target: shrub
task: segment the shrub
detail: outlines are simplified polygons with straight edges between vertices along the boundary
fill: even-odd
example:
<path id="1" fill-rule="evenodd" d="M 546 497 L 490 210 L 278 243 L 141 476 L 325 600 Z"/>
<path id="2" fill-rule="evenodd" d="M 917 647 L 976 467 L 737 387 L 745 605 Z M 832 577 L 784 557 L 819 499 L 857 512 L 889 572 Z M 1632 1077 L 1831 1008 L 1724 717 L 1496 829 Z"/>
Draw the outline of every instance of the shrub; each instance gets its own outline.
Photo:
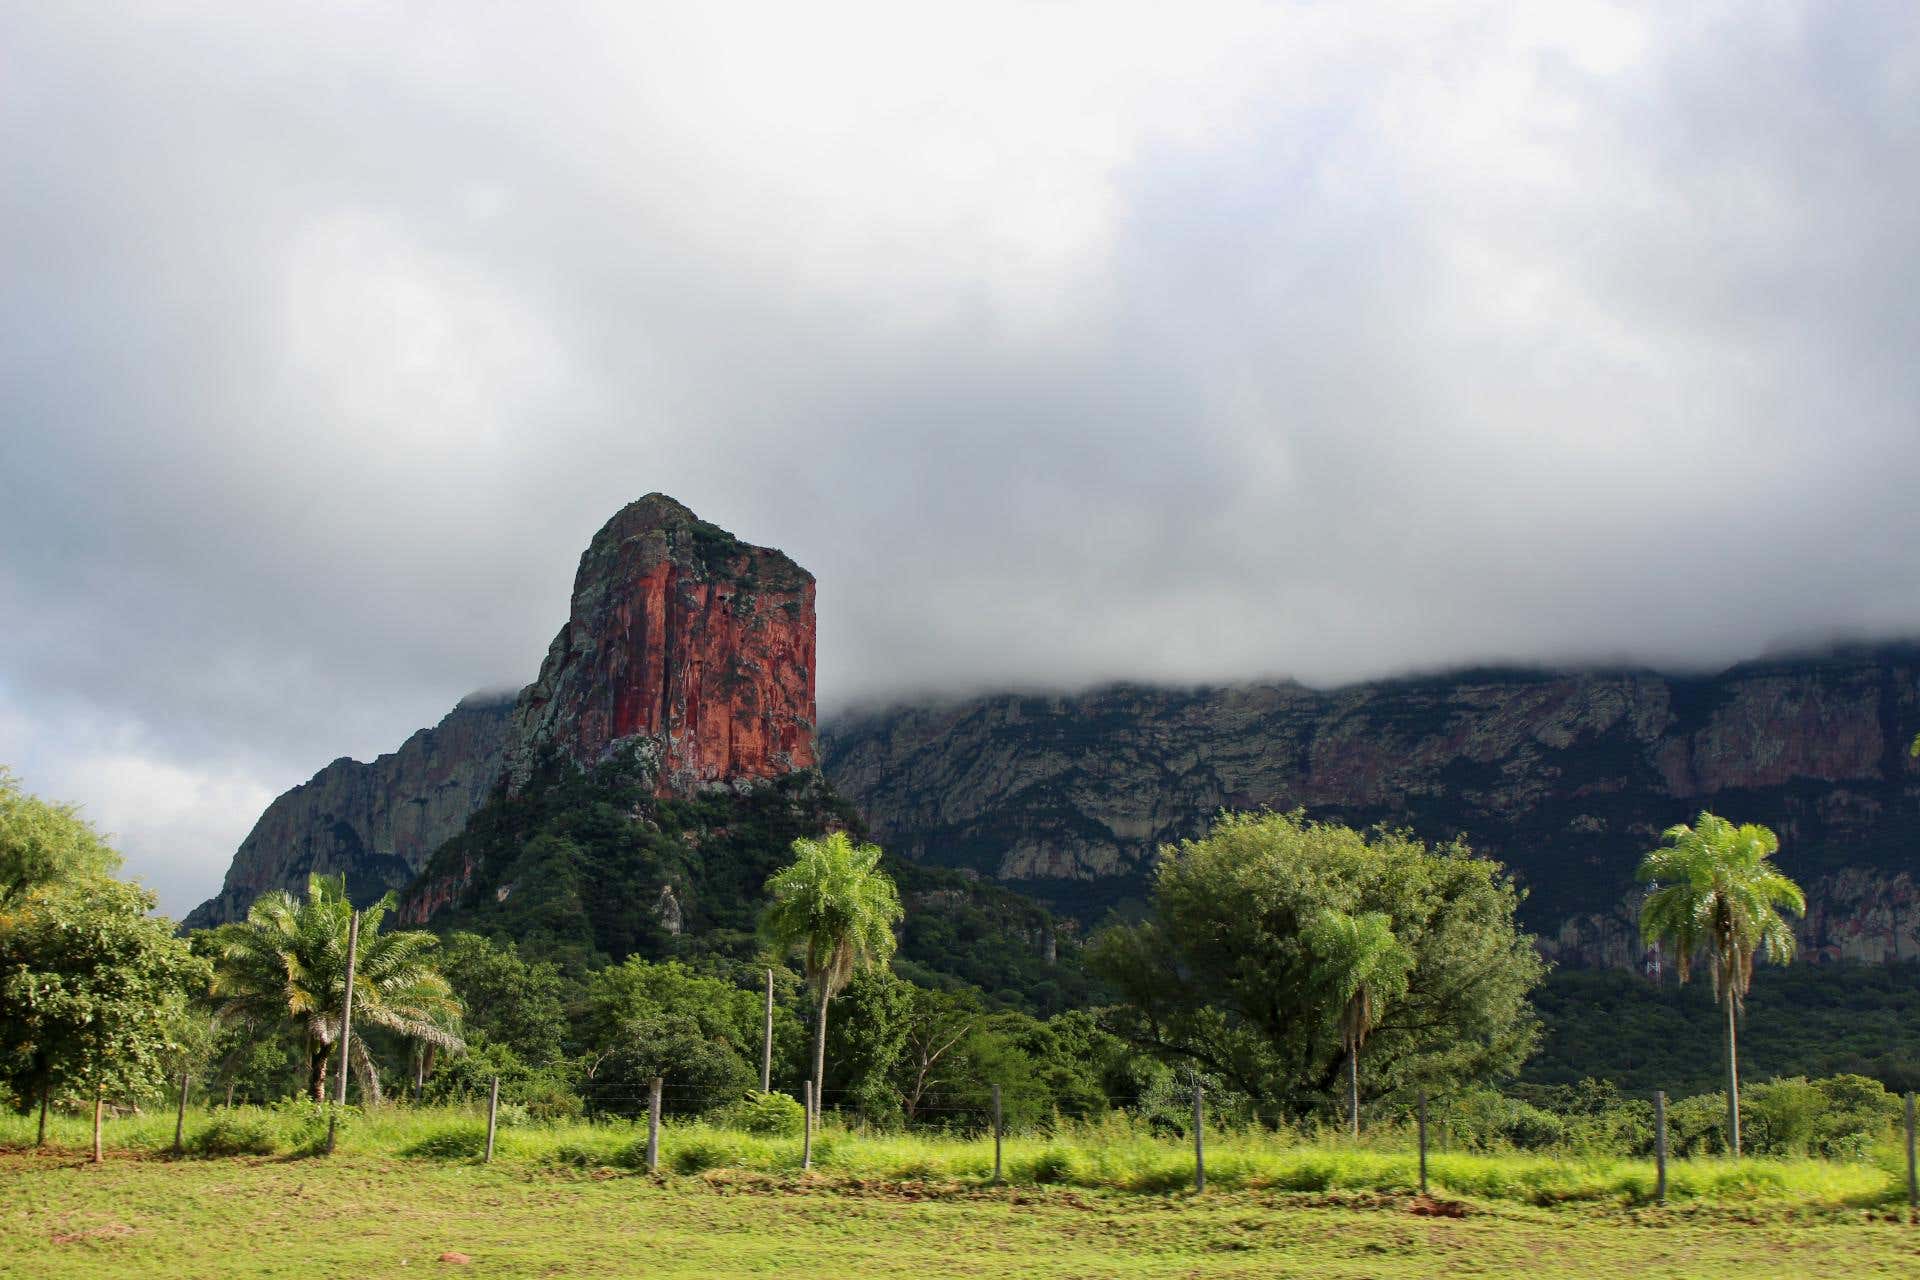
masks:
<path id="1" fill-rule="evenodd" d="M 1451 1143 L 1469 1151 L 1489 1151 L 1509 1147 L 1525 1150 L 1542 1150 L 1557 1146 L 1566 1138 L 1567 1124 L 1560 1116 L 1524 1102 L 1484 1089 L 1467 1092 L 1450 1101 L 1445 1108 L 1445 1122 Z"/>
<path id="2" fill-rule="evenodd" d="M 804 1128 L 805 1109 L 799 1101 L 784 1093 L 750 1090 L 743 1101 L 732 1104 L 719 1117 L 720 1123 L 755 1134 L 786 1137 L 799 1136 Z"/>
<path id="3" fill-rule="evenodd" d="M 1567 1136 L 1567 1125 L 1560 1117 L 1525 1103 L 1514 1103 L 1506 1124 L 1504 1136 L 1515 1148 L 1525 1151 L 1546 1150 L 1559 1145 Z"/>
<path id="4" fill-rule="evenodd" d="M 1024 1174 L 1027 1179 L 1037 1184 L 1049 1184 L 1067 1182 L 1072 1178 L 1074 1170 L 1074 1155 L 1069 1149 L 1051 1147 L 1043 1150 L 1025 1162 Z"/>
<path id="5" fill-rule="evenodd" d="M 249 1111 L 225 1110 L 215 1116 L 209 1124 L 194 1134 L 187 1145 L 195 1154 L 212 1157 L 243 1155 L 271 1155 L 279 1151 L 278 1138 L 271 1116 Z"/>
<path id="6" fill-rule="evenodd" d="M 324 1150 L 330 1126 L 342 1134 L 351 1129 L 362 1116 L 361 1109 L 355 1106 L 341 1107 L 318 1103 L 302 1096 L 277 1102 L 273 1107 L 273 1122 L 280 1135 L 283 1146 L 294 1154 L 313 1155 Z"/>
<path id="7" fill-rule="evenodd" d="M 522 1092 L 523 1106 L 528 1117 L 535 1121 L 548 1123 L 579 1118 L 584 1112 L 584 1103 L 577 1093 L 558 1081 L 535 1077 Z"/>
<path id="8" fill-rule="evenodd" d="M 447 1127 L 431 1133 L 402 1149 L 402 1154 L 410 1157 L 447 1160 L 476 1159 L 483 1155 L 485 1146 L 485 1129 L 471 1126 Z"/>
<path id="9" fill-rule="evenodd" d="M 1718 1155 L 1726 1152 L 1727 1101 L 1724 1092 L 1678 1099 L 1669 1106 L 1668 1115 L 1670 1149 L 1675 1155 L 1684 1156 Z"/>

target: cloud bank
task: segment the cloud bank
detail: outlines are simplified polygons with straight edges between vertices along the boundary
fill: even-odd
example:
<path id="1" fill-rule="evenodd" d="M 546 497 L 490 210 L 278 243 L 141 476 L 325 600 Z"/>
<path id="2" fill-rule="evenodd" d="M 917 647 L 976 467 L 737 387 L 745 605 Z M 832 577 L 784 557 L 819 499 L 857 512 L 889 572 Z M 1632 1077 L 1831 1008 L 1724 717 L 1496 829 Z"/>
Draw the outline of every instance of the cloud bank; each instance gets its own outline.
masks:
<path id="1" fill-rule="evenodd" d="M 176 913 L 210 891 L 265 800 L 335 757 L 388 751 L 471 689 L 531 679 L 590 533 L 625 500 L 660 488 L 749 540 L 780 546 L 821 577 L 820 684 L 825 705 L 996 685 L 1291 676 L 1324 683 L 1482 659 L 1714 665 L 1792 636 L 1920 631 L 1920 243 L 1920 28 L 1907 5 L 1566 3 L 1544 6 L 981 4 L 950 6 L 144 6 L 139 14 L 0 7 L 0 265 L 0 754 L 39 792 L 85 803 Z"/>

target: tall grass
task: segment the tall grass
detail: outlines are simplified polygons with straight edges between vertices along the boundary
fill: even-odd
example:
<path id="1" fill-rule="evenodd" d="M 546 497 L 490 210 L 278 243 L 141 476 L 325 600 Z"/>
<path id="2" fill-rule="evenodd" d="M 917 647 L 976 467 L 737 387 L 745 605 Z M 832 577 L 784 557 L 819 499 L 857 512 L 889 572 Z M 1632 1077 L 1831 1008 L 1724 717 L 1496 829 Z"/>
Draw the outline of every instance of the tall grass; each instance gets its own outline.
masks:
<path id="1" fill-rule="evenodd" d="M 1208 1133 L 1207 1159 L 1209 1187 L 1284 1192 L 1411 1192 L 1418 1184 L 1417 1158 L 1409 1135 L 1378 1132 L 1357 1147 L 1331 1136 L 1255 1132 Z M 1133 1117 L 1116 1113 L 1097 1122 L 1062 1126 L 1054 1136 L 1009 1136 L 1004 1141 L 1003 1170 L 1008 1183 L 1166 1194 L 1191 1188 L 1194 1162 L 1190 1141 L 1160 1138 Z M 1891 1144 L 1863 1161 L 1689 1159 L 1670 1163 L 1670 1199 L 1723 1204 L 1787 1200 L 1814 1208 L 1864 1207 L 1894 1202 L 1904 1196 L 1904 1158 Z M 1656 1174 L 1650 1161 L 1511 1153 L 1430 1153 L 1430 1185 L 1437 1194 L 1541 1205 L 1576 1203 L 1641 1204 L 1652 1199 Z M 929 1133 L 887 1133 L 828 1121 L 813 1140 L 816 1174 L 842 1180 L 985 1184 L 993 1174 L 993 1139 Z M 436 1162 L 477 1162 L 486 1139 L 484 1109 L 384 1107 L 344 1114 L 338 1145 L 344 1153 Z M 308 1104 L 189 1110 L 185 1129 L 188 1158 L 295 1157 L 316 1152 L 325 1136 L 325 1114 Z M 559 1168 L 644 1168 L 645 1122 L 504 1124 L 497 1132 L 495 1160 L 510 1165 Z M 731 1168 L 785 1178 L 799 1174 L 801 1141 L 686 1120 L 663 1125 L 660 1168 L 673 1177 Z M 173 1147 L 174 1115 L 162 1110 L 108 1120 L 104 1140 L 114 1153 L 164 1154 Z M 70 1152 L 90 1144 L 90 1116 L 58 1113 L 50 1121 L 49 1144 Z M 0 1148 L 33 1145 L 35 1117 L 0 1115 Z"/>

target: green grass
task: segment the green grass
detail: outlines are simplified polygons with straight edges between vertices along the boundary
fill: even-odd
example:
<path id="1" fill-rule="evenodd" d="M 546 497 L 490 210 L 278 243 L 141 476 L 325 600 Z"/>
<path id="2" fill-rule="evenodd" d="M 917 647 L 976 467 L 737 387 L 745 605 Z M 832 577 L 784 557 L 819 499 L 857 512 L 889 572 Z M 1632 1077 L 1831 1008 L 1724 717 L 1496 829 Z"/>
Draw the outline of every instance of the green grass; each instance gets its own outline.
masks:
<path id="1" fill-rule="evenodd" d="M 1450 1272 L 1490 1277 L 1601 1276 L 1911 1275 L 1920 1273 L 1920 1229 L 1882 1211 L 1805 1212 L 1782 1199 L 1735 1209 L 1701 1204 L 1629 1209 L 1605 1204 L 1543 1208 L 1510 1203 L 1453 1205 L 1462 1216 L 1433 1216 L 1428 1202 L 1361 1192 L 1299 1193 L 1230 1189 L 1150 1195 L 1069 1188 L 863 1182 L 843 1174 L 761 1174 L 732 1170 L 654 1177 L 622 1170 L 580 1171 L 528 1160 L 522 1155 L 490 1165 L 343 1152 L 329 1159 L 254 1157 L 181 1160 L 126 1151 L 98 1167 L 76 1153 L 0 1152 L 0 1275 L 62 1280 L 107 1276 L 282 1277 L 466 1274 L 478 1276 L 694 1276 L 785 1275 L 903 1277 L 1408 1277 Z M 466 1254 L 470 1266 L 443 1267 L 444 1251 Z"/>
<path id="2" fill-rule="evenodd" d="M 1209 1134 L 1208 1183 L 1213 1191 L 1408 1194 L 1417 1187 L 1417 1158 L 1396 1133 L 1373 1134 L 1364 1146 L 1259 1133 Z M 1169 1196 L 1192 1186 L 1193 1154 L 1188 1142 L 1158 1139 L 1123 1114 L 1052 1137 L 1012 1136 L 1004 1142 L 1004 1180 L 1014 1185 Z M 1904 1201 L 1904 1168 L 1890 1145 L 1870 1160 L 1849 1163 L 1815 1160 L 1676 1160 L 1670 1167 L 1670 1200 L 1733 1205 L 1787 1204 L 1819 1211 L 1891 1206 Z M 1547 1207 L 1561 1204 L 1640 1205 L 1653 1200 L 1655 1177 L 1651 1161 L 1538 1154 L 1435 1153 L 1429 1159 L 1430 1186 L 1437 1195 Z M 851 1131 L 830 1123 L 814 1137 L 814 1166 L 819 1178 L 841 1183 L 925 1183 L 975 1189 L 992 1181 L 993 1145 L 991 1138 Z M 465 1109 L 386 1107 L 348 1113 L 339 1136 L 340 1155 L 439 1165 L 475 1164 L 484 1150 L 484 1113 Z M 497 1132 L 495 1166 L 523 1170 L 643 1170 L 645 1124 L 506 1125 Z M 320 1149 L 326 1122 L 312 1107 L 190 1111 L 185 1131 L 188 1156 L 208 1160 L 245 1156 L 300 1157 Z M 800 1139 L 752 1134 L 696 1121 L 663 1126 L 660 1168 L 682 1178 L 719 1170 L 786 1178 L 800 1169 Z M 105 1142 L 114 1152 L 157 1155 L 171 1152 L 174 1117 L 159 1112 L 108 1121 Z M 83 1151 L 90 1140 L 87 1117 L 61 1114 L 52 1121 L 51 1142 L 59 1150 Z M 0 1116 L 0 1148 L 29 1146 L 34 1138 L 32 1117 Z"/>

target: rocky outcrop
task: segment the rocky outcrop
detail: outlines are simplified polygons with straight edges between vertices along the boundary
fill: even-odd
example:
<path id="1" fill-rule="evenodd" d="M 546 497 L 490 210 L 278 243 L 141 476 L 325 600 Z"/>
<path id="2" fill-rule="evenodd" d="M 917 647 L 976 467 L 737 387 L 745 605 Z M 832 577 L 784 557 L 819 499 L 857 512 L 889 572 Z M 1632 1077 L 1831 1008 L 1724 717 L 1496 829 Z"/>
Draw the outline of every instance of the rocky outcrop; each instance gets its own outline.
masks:
<path id="1" fill-rule="evenodd" d="M 684 793 L 706 783 L 771 778 L 812 766 L 814 762 L 815 656 L 814 578 L 780 551 L 744 544 L 665 495 L 652 494 L 627 506 L 602 528 L 581 558 L 573 589 L 571 617 L 550 646 L 538 679 L 521 692 L 513 714 L 508 765 L 516 784 L 530 775 L 542 749 L 555 748 L 583 763 L 595 763 L 626 744 L 638 744 L 657 761 L 661 794 Z"/>
<path id="2" fill-rule="evenodd" d="M 744 543 L 657 492 L 627 505 L 597 533 L 578 564 L 570 618 L 550 648 L 537 680 L 513 698 L 470 698 L 433 729 L 419 731 L 396 752 L 367 765 L 343 758 L 272 803 L 234 857 L 221 892 L 187 917 L 188 928 L 239 918 L 262 891 L 303 886 L 310 872 L 345 872 L 356 900 L 414 883 L 437 848 L 462 831 L 498 783 L 519 786 L 550 756 L 589 766 L 625 751 L 644 764 L 659 796 L 686 795 L 717 784 L 741 788 L 808 769 L 815 764 L 815 579 L 781 552 Z M 460 895 L 474 870 L 456 859 L 407 895 L 407 918 L 421 921 Z"/>
<path id="3" fill-rule="evenodd" d="M 509 697 L 477 695 L 463 701 L 434 727 L 416 732 L 397 750 L 367 764 L 341 757 L 267 807 L 234 856 L 220 893 L 187 915 L 185 928 L 207 927 L 242 917 L 255 898 L 274 889 L 302 890 L 310 873 L 346 873 L 354 899 L 361 901 L 409 883 L 435 848 L 460 830 L 500 778 L 511 701 Z"/>
<path id="4" fill-rule="evenodd" d="M 823 767 L 890 847 L 917 859 L 987 873 L 1088 920 L 1143 893 L 1156 846 L 1200 833 L 1219 808 L 1306 808 L 1311 814 L 1360 824 L 1391 823 L 1437 839 L 1465 833 L 1475 846 L 1505 861 L 1529 890 L 1525 917 L 1558 961 L 1631 967 L 1646 962 L 1633 927 L 1632 870 L 1663 829 L 1706 808 L 1773 826 L 1783 839 L 1782 865 L 1808 887 L 1813 902 L 1802 932 L 1810 956 L 1874 958 L 1915 955 L 1916 904 L 1910 875 L 1920 872 L 1920 836 L 1911 835 L 1920 803 L 1920 770 L 1903 749 L 1920 727 L 1920 649 L 1883 648 L 1743 665 L 1711 677 L 1671 677 L 1649 672 L 1470 672 L 1321 691 L 1283 682 L 1189 691 L 1123 686 L 1064 696 L 1002 695 L 846 717 L 822 735 Z"/>

